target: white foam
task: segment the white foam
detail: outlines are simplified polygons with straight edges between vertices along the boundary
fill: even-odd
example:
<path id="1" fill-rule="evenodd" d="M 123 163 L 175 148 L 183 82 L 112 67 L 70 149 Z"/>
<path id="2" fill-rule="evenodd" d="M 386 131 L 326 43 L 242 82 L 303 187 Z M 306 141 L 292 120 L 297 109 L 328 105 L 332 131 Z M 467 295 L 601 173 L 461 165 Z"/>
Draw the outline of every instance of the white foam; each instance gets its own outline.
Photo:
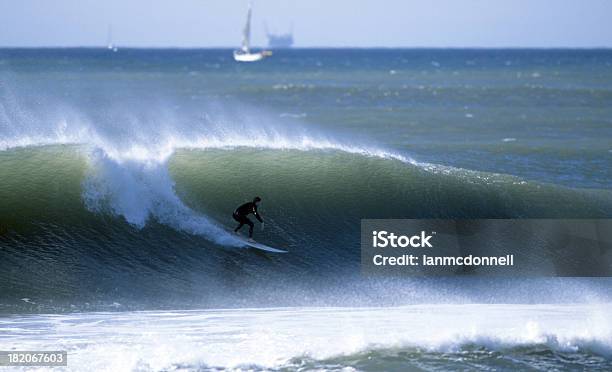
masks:
<path id="1" fill-rule="evenodd" d="M 174 192 L 174 182 L 170 176 L 165 163 L 133 160 L 125 160 L 118 162 L 113 159 L 106 153 L 98 149 L 90 153 L 91 170 L 89 175 L 84 182 L 83 197 L 89 209 L 98 212 L 103 211 L 109 208 L 114 214 L 124 217 L 127 222 L 139 228 L 143 228 L 150 218 L 154 218 L 159 222 L 188 233 L 202 235 L 220 244 L 237 246 L 241 245 L 238 240 L 217 224 L 205 216 L 198 214 L 186 206 Z"/>
<path id="2" fill-rule="evenodd" d="M 297 308 L 179 311 L 159 311 L 108 313 L 93 313 L 15 317 L 0 324 L 4 337 L 0 339 L 0 349 L 9 350 L 15 345 L 24 350 L 68 350 L 69 367 L 75 370 L 110 371 L 153 370 L 171 370 L 178 365 L 229 368 L 247 365 L 271 368 L 282 366 L 293 358 L 307 356 L 318 360 L 373 349 L 415 347 L 434 352 L 457 352 L 465 345 L 472 344 L 499 351 L 518 346 L 544 345 L 555 350 L 570 352 L 584 350 L 607 357 L 612 356 L 612 330 L 610 322 L 611 304 L 589 305 L 471 305 L 417 305 L 389 308 Z"/>

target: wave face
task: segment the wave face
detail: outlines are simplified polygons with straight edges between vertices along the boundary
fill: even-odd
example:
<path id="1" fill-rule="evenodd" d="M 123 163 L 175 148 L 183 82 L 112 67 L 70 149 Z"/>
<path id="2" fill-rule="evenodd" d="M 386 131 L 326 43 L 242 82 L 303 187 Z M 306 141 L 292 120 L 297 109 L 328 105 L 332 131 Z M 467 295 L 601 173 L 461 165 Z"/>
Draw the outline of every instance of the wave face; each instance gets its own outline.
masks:
<path id="1" fill-rule="evenodd" d="M 17 340 L 24 349 L 59 349 L 67 351 L 69 364 L 84 370 L 142 371 L 246 369 L 251 370 L 338 370 L 347 369 L 363 371 L 398 370 L 519 370 L 527 368 L 546 370 L 609 370 L 612 366 L 612 332 L 609 321 L 610 305 L 419 305 L 384 308 L 299 308 L 192 311 L 160 311 L 39 315 L 11 318 L 0 324 L 0 329 L 10 338 L 0 338 L 0 346 L 7 348 Z"/>
<path id="2" fill-rule="evenodd" d="M 66 57 L 60 51 L 40 52 L 40 63 L 26 68 L 19 63 L 30 58 L 27 51 L 12 51 L 0 69 L 0 276 L 1 310 L 10 312 L 85 309 L 118 305 L 128 307 L 282 305 L 311 303 L 332 304 L 353 300 L 363 303 L 471 298 L 489 284 L 473 281 L 468 290 L 455 291 L 467 281 L 420 282 L 429 290 L 415 291 L 415 281 L 372 283 L 359 279 L 359 220 L 363 218 L 478 217 L 505 218 L 538 217 L 598 218 L 612 216 L 612 193 L 602 187 L 610 180 L 596 171 L 609 161 L 598 152 L 609 150 L 596 133 L 607 133 L 598 120 L 585 124 L 585 134 L 597 155 L 567 148 L 566 136 L 576 126 L 560 121 L 561 145 L 552 140 L 529 145 L 547 153 L 527 155 L 523 144 L 508 148 L 510 158 L 517 157 L 518 176 L 506 174 L 507 163 L 481 156 L 493 138 L 523 143 L 520 136 L 486 120 L 466 129 L 467 122 L 456 127 L 416 124 L 424 117 L 382 115 L 390 107 L 386 97 L 397 97 L 404 84 L 370 70 L 370 80 L 356 81 L 336 72 L 339 62 L 321 77 L 306 66 L 304 71 L 282 70 L 275 80 L 302 79 L 304 83 L 263 85 L 271 71 L 242 71 L 237 82 L 227 76 L 236 72 L 210 65 L 198 71 L 193 55 L 171 54 L 168 62 L 152 52 L 149 66 L 135 50 L 114 60 L 87 50 Z M 267 222 L 265 231 L 257 231 L 257 240 L 288 249 L 291 255 L 271 256 L 237 247 L 231 214 L 235 207 L 257 195 L 263 197 L 262 212 Z M 456 158 L 447 158 L 459 147 L 455 132 L 491 134 L 491 138 L 475 140 L 473 149 L 492 172 L 461 168 Z M 558 153 L 561 146 L 570 165 L 574 156 L 583 157 L 563 183 L 557 169 L 522 178 L 520 168 L 531 161 L 548 170 L 547 159 Z M 610 296 L 605 283 L 566 280 L 566 292 L 555 291 L 554 299 Z M 531 302 L 527 289 L 533 282 L 498 283 L 479 298 L 510 292 Z M 452 86 L 448 103 L 461 104 L 475 92 L 460 85 Z M 559 281 L 537 281 L 544 294 Z M 395 294 L 380 295 L 378 289 L 388 284 Z M 582 86 L 573 86 L 574 93 L 589 96 Z M 262 93 L 271 100 L 270 106 L 261 104 Z M 405 92 L 415 95 L 422 81 Z M 50 70 L 48 62 L 66 61 Z M 434 106 L 438 112 L 437 98 L 424 104 Z M 218 61 L 217 50 L 206 61 Z M 418 93 L 410 102 L 426 99 Z M 332 81 L 346 81 L 348 88 Z M 452 150 L 438 154 L 445 145 Z M 311 90 L 313 78 L 320 84 Z M 387 119 L 390 127 L 380 129 Z M 393 98 L 403 108 L 400 98 Z"/>
<path id="3" fill-rule="evenodd" d="M 445 217 L 609 217 L 612 213 L 612 199 L 608 191 L 573 189 L 529 182 L 511 176 L 491 174 L 411 162 L 402 156 L 363 150 L 348 151 L 339 147 L 316 147 L 312 144 L 306 149 L 247 147 L 180 148 L 162 160 L 116 159 L 100 148 L 83 145 L 59 145 L 13 149 L 0 153 L 4 182 L 0 191 L 1 224 L 7 229 L 2 237 L 3 293 L 13 300 L 9 308 L 37 309 L 45 304 L 32 304 L 22 298 L 52 299 L 69 303 L 102 300 L 136 302 L 157 297 L 159 293 L 170 292 L 169 303 L 187 298 L 195 303 L 217 303 L 225 290 L 233 291 L 256 287 L 282 297 L 287 295 L 287 289 L 274 289 L 269 280 L 293 284 L 300 292 L 313 290 L 325 279 L 333 292 L 339 290 L 330 283 L 354 278 L 359 271 L 359 224 L 360 218 Z M 257 194 L 264 199 L 261 210 L 267 222 L 265 231 L 256 231 L 257 238 L 271 245 L 288 249 L 292 254 L 272 257 L 239 248 L 229 231 L 235 225 L 230 215 L 235 206 Z M 252 294 L 240 298 L 248 303 L 253 300 Z"/>

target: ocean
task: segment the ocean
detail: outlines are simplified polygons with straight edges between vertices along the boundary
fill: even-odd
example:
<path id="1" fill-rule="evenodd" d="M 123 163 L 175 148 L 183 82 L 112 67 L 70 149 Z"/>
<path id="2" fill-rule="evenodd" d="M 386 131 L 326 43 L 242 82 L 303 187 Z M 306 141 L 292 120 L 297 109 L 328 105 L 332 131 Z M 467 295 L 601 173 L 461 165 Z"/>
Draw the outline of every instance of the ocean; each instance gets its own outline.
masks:
<path id="1" fill-rule="evenodd" d="M 611 369 L 612 365 L 612 280 L 605 278 L 478 278 L 467 276 L 436 278 L 368 278 L 360 275 L 359 220 L 366 218 L 611 218 L 612 206 L 612 50 L 550 49 L 282 49 L 261 63 L 236 64 L 229 49 L 0 49 L 0 350 L 60 348 L 69 352 L 69 370 L 198 370 L 237 368 L 261 370 L 516 370 Z M 259 195 L 266 229 L 256 226 L 255 239 L 290 252 L 282 255 L 239 248 L 232 233 L 234 208 Z"/>

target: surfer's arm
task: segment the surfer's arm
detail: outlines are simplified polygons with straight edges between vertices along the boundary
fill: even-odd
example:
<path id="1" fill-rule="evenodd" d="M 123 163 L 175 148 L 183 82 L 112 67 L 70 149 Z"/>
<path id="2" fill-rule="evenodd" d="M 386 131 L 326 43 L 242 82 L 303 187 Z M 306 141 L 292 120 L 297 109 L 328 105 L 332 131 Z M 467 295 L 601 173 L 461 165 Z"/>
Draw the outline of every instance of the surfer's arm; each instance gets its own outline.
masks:
<path id="1" fill-rule="evenodd" d="M 260 223 L 263 223 L 263 220 L 258 212 L 257 207 L 258 206 L 254 206 L 253 209 L 253 213 L 254 215 Z"/>

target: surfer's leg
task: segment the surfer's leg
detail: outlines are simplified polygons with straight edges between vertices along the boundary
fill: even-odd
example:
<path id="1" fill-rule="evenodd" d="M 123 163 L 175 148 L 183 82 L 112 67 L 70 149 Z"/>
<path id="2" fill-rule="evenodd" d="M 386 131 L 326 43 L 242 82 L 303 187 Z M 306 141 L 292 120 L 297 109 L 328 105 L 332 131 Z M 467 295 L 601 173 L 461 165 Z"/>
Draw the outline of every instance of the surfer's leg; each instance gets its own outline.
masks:
<path id="1" fill-rule="evenodd" d="M 247 218 L 245 218 L 245 223 L 249 225 L 249 238 L 252 238 L 254 226 L 254 223 Z"/>
<path id="2" fill-rule="evenodd" d="M 238 222 L 239 222 L 239 224 L 234 230 L 234 232 L 238 232 L 238 230 L 244 226 L 245 222 L 245 220 L 244 222 L 245 217 L 240 216 L 236 214 L 233 214 L 233 218 Z"/>

